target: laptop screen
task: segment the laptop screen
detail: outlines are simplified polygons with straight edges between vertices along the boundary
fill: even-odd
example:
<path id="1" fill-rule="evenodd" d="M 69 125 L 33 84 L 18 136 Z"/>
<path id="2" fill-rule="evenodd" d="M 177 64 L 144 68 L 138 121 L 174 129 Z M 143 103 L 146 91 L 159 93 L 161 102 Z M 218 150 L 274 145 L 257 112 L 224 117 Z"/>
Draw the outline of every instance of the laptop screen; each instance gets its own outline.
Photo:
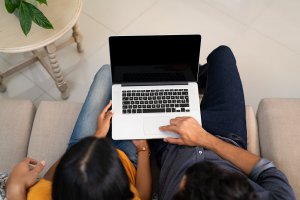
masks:
<path id="1" fill-rule="evenodd" d="M 193 82 L 197 81 L 197 75 L 198 71 L 201 36 L 199 35 L 162 35 L 160 36 L 113 36 L 109 38 L 110 55 L 112 74 L 112 80 L 114 84 L 139 83 L 172 82 Z"/>

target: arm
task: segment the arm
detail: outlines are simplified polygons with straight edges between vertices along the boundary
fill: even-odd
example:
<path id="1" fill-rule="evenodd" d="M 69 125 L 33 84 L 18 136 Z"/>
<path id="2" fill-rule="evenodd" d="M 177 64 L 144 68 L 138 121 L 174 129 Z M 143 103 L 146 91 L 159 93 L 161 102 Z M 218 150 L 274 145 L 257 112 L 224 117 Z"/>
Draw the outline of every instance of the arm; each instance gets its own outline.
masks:
<path id="1" fill-rule="evenodd" d="M 6 193 L 7 195 L 7 199 L 12 200 L 27 200 L 26 193 L 27 195 L 26 190 L 34 184 L 36 183 L 37 178 L 39 174 L 43 169 L 45 165 L 45 161 L 43 161 L 39 162 L 33 159 L 29 158 L 25 158 L 22 162 L 15 166 L 8 179 Z"/>
<path id="2" fill-rule="evenodd" d="M 190 117 L 178 117 L 170 120 L 170 125 L 164 126 L 160 128 L 163 131 L 171 131 L 176 133 L 180 135 L 180 138 L 165 138 L 165 142 L 168 142 L 174 144 L 192 146 L 201 146 L 214 152 L 222 158 L 230 162 L 237 167 L 242 170 L 245 174 L 249 175 L 252 170 L 256 164 L 261 158 L 241 148 L 237 147 L 222 140 L 205 131 L 195 119 Z"/>
<path id="3" fill-rule="evenodd" d="M 137 149 L 137 153 L 138 159 L 137 157 L 138 164 L 137 168 L 136 181 L 136 187 L 139 193 L 142 200 L 150 200 L 152 196 L 151 197 L 152 191 L 152 181 L 150 165 L 150 161 L 149 156 L 150 158 L 150 152 L 148 144 L 146 140 L 132 140 L 135 145 Z"/>

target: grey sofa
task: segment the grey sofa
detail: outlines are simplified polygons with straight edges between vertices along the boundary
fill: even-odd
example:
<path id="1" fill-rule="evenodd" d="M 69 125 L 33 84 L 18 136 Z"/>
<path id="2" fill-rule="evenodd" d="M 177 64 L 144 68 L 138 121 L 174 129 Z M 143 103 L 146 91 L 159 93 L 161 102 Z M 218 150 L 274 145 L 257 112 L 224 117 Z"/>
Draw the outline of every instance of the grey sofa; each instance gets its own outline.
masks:
<path id="1" fill-rule="evenodd" d="M 46 169 L 42 172 L 45 173 L 51 165 L 55 161 L 65 152 L 69 138 L 81 108 L 82 104 L 59 101 L 41 102 L 37 109 L 31 101 L 23 100 L 0 100 L 0 172 L 9 172 L 15 164 L 27 156 L 37 159 L 42 159 L 46 161 Z M 296 173 L 300 166 L 300 99 L 263 99 L 260 103 L 256 117 L 251 106 L 246 106 L 246 114 L 248 138 L 248 150 L 254 153 L 270 159 L 288 176 L 289 180 L 295 191 L 298 198 L 300 198 L 300 174 Z"/>

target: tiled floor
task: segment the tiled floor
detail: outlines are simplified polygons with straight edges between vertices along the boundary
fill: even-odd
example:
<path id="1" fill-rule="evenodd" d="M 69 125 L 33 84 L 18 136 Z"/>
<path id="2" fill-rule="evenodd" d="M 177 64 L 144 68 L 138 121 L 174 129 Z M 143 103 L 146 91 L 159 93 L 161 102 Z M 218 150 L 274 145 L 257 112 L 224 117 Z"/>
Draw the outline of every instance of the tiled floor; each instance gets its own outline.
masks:
<path id="1" fill-rule="evenodd" d="M 99 0 L 84 0 L 83 11 L 78 22 L 84 37 L 84 54 L 78 54 L 74 46 L 70 46 L 58 52 L 58 58 L 69 86 L 71 95 L 68 101 L 83 102 L 94 74 L 104 64 L 109 63 L 108 38 L 111 35 L 164 34 L 178 34 L 199 33 L 203 37 L 201 49 L 200 62 L 204 63 L 209 52 L 218 46 L 224 44 L 231 47 L 236 56 L 245 91 L 246 103 L 253 106 L 256 110 L 260 99 L 268 97 L 277 97 L 300 98 L 300 36 L 300 1 L 296 0 L 206 0 Z M 10 98 L 32 99 L 36 105 L 42 100 L 60 100 L 60 95 L 54 83 L 38 62 L 28 68 L 5 79 L 4 82 L 7 86 L 7 92 L 0 94 L 0 99 Z M 15 55 L 7 54 L 0 54 L 0 70 L 5 68 L 27 56 L 22 54 Z"/>

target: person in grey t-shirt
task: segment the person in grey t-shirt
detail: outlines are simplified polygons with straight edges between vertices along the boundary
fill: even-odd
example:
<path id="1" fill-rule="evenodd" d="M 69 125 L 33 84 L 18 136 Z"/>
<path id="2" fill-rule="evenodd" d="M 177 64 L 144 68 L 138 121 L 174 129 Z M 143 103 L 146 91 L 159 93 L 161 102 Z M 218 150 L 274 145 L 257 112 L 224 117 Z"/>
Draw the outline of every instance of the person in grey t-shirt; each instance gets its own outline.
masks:
<path id="1" fill-rule="evenodd" d="M 202 124 L 200 125 L 194 118 L 188 117 L 178 117 L 170 120 L 170 124 L 165 126 L 160 127 L 160 130 L 174 132 L 178 134 L 180 138 L 165 138 L 164 141 L 160 140 L 149 140 L 150 144 L 155 151 L 157 161 L 160 169 L 159 186 L 159 200 L 182 199 L 286 199 L 292 200 L 295 199 L 294 193 L 285 175 L 279 170 L 274 165 L 271 161 L 257 156 L 247 151 L 247 140 L 244 97 L 242 85 L 237 68 L 235 59 L 231 50 L 225 46 L 220 46 L 211 53 L 207 59 L 207 64 L 200 67 L 201 69 L 198 75 L 198 81 L 199 89 L 204 91 L 204 95 L 201 103 L 201 112 Z M 246 183 L 245 187 L 238 187 L 236 186 Z M 206 181 L 200 182 L 206 178 L 209 177 Z M 211 179 L 216 180 L 214 184 Z M 232 190 L 228 189 L 232 186 Z"/>

